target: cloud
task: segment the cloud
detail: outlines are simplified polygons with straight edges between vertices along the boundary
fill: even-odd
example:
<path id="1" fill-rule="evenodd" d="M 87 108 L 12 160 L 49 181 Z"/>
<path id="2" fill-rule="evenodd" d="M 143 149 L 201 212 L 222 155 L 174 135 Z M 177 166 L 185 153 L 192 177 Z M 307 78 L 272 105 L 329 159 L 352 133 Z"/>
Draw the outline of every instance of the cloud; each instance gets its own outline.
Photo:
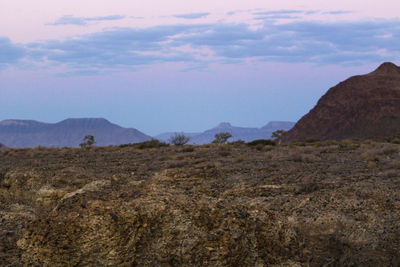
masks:
<path id="1" fill-rule="evenodd" d="M 252 14 L 254 17 L 254 19 L 261 20 L 269 20 L 288 19 L 299 19 L 301 15 L 308 15 L 313 14 L 317 11 L 309 10 L 311 11 L 295 10 L 270 10 L 268 11 L 261 11 L 253 12 Z"/>
<path id="2" fill-rule="evenodd" d="M 66 15 L 56 20 L 55 22 L 47 24 L 46 25 L 58 26 L 61 25 L 76 25 L 83 26 L 88 24 L 88 22 L 112 21 L 116 20 L 120 20 L 125 18 L 125 16 L 117 15 L 104 16 L 94 17 L 75 17 L 71 15 Z"/>
<path id="3" fill-rule="evenodd" d="M 316 21 L 299 21 L 278 24 L 271 22 L 266 22 L 262 28 L 252 31 L 248 25 L 217 25 L 205 32 L 201 32 L 196 35 L 179 38 L 183 41 L 189 43 L 193 46 L 206 46 L 215 52 L 216 56 L 223 58 L 233 58 L 240 59 L 253 58 L 265 61 L 296 62 L 308 62 L 322 64 L 359 64 L 367 62 L 377 62 L 387 60 L 397 60 L 400 55 L 400 50 L 396 37 L 400 36 L 400 20 L 383 20 L 379 21 L 359 21 L 351 22 L 345 21 L 328 23 Z M 386 56 L 379 52 L 382 48 L 387 51 Z"/>
<path id="4" fill-rule="evenodd" d="M 0 69 L 2 69 L 8 66 L 9 65 L 17 63 L 17 62 L 25 56 L 25 49 L 21 46 L 12 43 L 9 39 L 4 37 L 0 37 Z"/>
<path id="5" fill-rule="evenodd" d="M 210 63 L 235 64 L 249 60 L 256 61 L 285 62 L 303 62 L 319 64 L 331 64 L 356 65 L 386 61 L 396 61 L 400 59 L 400 50 L 398 43 L 400 36 L 400 20 L 335 21 L 331 22 L 313 21 L 294 21 L 283 23 L 277 23 L 273 20 L 266 20 L 261 26 L 255 29 L 248 24 L 217 23 L 201 24 L 182 24 L 158 26 L 143 28 L 113 28 L 100 32 L 76 36 L 63 40 L 49 40 L 26 44 L 24 47 L 13 44 L 7 39 L 0 39 L 0 62 L 3 66 L 13 64 L 21 59 L 43 66 L 62 66 L 68 69 L 69 75 L 94 75 L 105 72 L 137 69 L 146 65 L 172 62 L 185 64 L 184 70 L 205 69 Z M 296 14 L 296 10 L 275 12 L 280 14 L 289 13 Z"/>
<path id="6" fill-rule="evenodd" d="M 183 25 L 176 25 L 172 26 L 159 26 L 142 29 L 126 28 L 121 28 L 85 35 L 78 37 L 65 40 L 52 40 L 30 44 L 30 55 L 34 61 L 49 62 L 56 64 L 66 65 L 74 69 L 78 69 L 81 73 L 83 68 L 91 72 L 103 69 L 130 69 L 136 66 L 168 62 L 192 62 L 196 61 L 195 57 L 187 52 L 174 50 L 170 43 L 175 35 L 186 33 L 188 34 L 194 30 L 192 27 Z M 203 26 L 196 26 L 196 32 Z"/>
<path id="7" fill-rule="evenodd" d="M 205 17 L 209 15 L 211 13 L 205 12 L 203 13 L 196 13 L 180 14 L 175 15 L 173 16 L 177 18 L 190 19 L 196 19 Z"/>
<path id="8" fill-rule="evenodd" d="M 333 11 L 324 12 L 321 14 L 332 15 L 337 15 L 350 14 L 354 13 L 354 11 L 346 10 L 335 10 Z"/>
<path id="9" fill-rule="evenodd" d="M 301 10 L 273 10 L 271 11 L 258 11 L 253 13 L 253 15 L 259 16 L 274 15 L 281 15 L 298 14 L 302 14 L 305 12 Z"/>

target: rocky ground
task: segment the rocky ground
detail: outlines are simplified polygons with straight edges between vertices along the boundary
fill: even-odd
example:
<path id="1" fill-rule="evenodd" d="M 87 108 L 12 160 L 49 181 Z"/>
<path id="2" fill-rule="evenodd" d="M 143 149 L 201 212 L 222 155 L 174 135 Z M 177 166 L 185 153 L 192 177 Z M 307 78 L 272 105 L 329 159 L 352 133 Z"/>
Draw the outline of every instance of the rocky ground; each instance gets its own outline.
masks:
<path id="1" fill-rule="evenodd" d="M 325 266 L 353 265 L 368 266 L 400 266 L 400 145 L 386 143 L 344 141 L 278 146 L 249 146 L 242 144 L 147 148 L 143 149 L 139 146 L 99 147 L 88 149 L 0 149 L 0 266 L 70 266 L 78 265 L 105 266 Z"/>

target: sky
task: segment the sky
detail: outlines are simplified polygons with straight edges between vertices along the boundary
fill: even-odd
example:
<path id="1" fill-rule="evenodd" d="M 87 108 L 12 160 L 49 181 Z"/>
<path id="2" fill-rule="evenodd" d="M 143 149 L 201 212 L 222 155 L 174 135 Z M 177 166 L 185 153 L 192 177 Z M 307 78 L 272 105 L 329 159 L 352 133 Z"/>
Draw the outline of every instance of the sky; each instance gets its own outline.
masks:
<path id="1" fill-rule="evenodd" d="M 273 120 L 296 121 L 313 108 L 320 97 L 330 88 L 351 76 L 371 72 L 386 60 L 400 65 L 400 0 L 354 0 L 350 1 L 290 0 L 273 1 L 265 0 L 204 0 L 200 1 L 166 0 L 133 1 L 129 0 L 35 0 L 0 0 L 0 119 L 30 119 L 47 122 L 57 122 L 67 118 L 103 117 L 124 127 L 132 127 L 152 136 L 164 132 L 194 132 L 206 130 L 222 122 L 248 127 L 261 127 Z"/>

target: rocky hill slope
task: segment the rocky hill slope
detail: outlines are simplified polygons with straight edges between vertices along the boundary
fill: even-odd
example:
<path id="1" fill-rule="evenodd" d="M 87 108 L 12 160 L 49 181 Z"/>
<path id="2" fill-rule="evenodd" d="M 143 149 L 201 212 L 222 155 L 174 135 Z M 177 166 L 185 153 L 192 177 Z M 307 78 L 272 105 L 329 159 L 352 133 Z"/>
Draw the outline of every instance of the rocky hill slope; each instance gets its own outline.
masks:
<path id="1" fill-rule="evenodd" d="M 81 143 L 84 136 L 91 135 L 95 136 L 96 145 L 102 146 L 141 142 L 152 138 L 133 128 L 124 128 L 112 123 L 105 119 L 101 118 L 83 118 L 81 119 L 67 119 L 54 124 L 28 120 L 5 120 L 0 122 L 0 141 L 8 147 L 20 148 L 41 146 L 52 147 L 77 147 Z"/>
<path id="2" fill-rule="evenodd" d="M 393 136 L 400 132 L 400 68 L 392 63 L 384 63 L 374 71 L 368 74 L 359 76 L 354 76 L 332 88 L 318 101 L 317 105 L 296 124 L 284 137 L 284 141 L 315 139 L 323 140 L 332 139 L 378 139 Z"/>

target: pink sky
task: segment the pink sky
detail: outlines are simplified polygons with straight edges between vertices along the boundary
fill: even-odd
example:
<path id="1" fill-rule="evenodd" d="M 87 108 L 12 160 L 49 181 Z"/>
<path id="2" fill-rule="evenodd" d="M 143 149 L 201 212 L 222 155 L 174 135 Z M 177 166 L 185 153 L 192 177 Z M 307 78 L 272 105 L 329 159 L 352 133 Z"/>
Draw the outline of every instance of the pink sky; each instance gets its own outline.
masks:
<path id="1" fill-rule="evenodd" d="M 164 24 L 184 23 L 184 20 L 171 17 L 170 15 L 201 12 L 207 12 L 211 14 L 207 18 L 191 21 L 197 23 L 218 21 L 255 23 L 246 11 L 263 10 L 274 10 L 289 9 L 325 11 L 352 11 L 352 13 L 345 14 L 338 17 L 318 14 L 308 16 L 307 19 L 329 20 L 344 19 L 353 20 L 367 18 L 383 18 L 387 19 L 399 17 L 400 1 L 396 0 L 340 0 L 332 1 L 310 0 L 282 0 L 278 1 L 260 0 L 203 0 L 199 1 L 177 0 L 150 0 L 146 1 L 124 0 L 41 0 L 1 0 L 0 5 L 0 36 L 6 36 L 15 42 L 28 42 L 53 38 L 57 39 L 97 31 L 103 28 L 118 26 L 141 27 Z M 78 17 L 91 17 L 112 15 L 113 14 L 123 15 L 128 17 L 122 21 L 103 22 L 90 25 L 86 27 L 66 26 L 61 29 L 57 27 L 53 27 L 46 25 L 65 15 L 72 15 Z M 226 13 L 232 11 L 243 11 L 233 16 L 226 16 Z M 141 17 L 140 19 L 131 17 Z"/>
<path id="2" fill-rule="evenodd" d="M 134 1 L 130 0 L 0 0 L 0 108 L 0 119 L 32 119 L 50 122 L 56 122 L 71 117 L 103 117 L 127 127 L 133 127 L 153 135 L 167 131 L 200 131 L 214 126 L 223 121 L 230 121 L 233 125 L 261 127 L 271 120 L 297 120 L 311 109 L 322 94 L 331 87 L 350 76 L 370 72 L 385 60 L 400 64 L 400 0 L 340 0 L 332 1 L 310 0 L 282 0 L 278 1 L 256 0 L 204 0 L 200 1 L 176 0 L 171 1 L 159 0 Z"/>

